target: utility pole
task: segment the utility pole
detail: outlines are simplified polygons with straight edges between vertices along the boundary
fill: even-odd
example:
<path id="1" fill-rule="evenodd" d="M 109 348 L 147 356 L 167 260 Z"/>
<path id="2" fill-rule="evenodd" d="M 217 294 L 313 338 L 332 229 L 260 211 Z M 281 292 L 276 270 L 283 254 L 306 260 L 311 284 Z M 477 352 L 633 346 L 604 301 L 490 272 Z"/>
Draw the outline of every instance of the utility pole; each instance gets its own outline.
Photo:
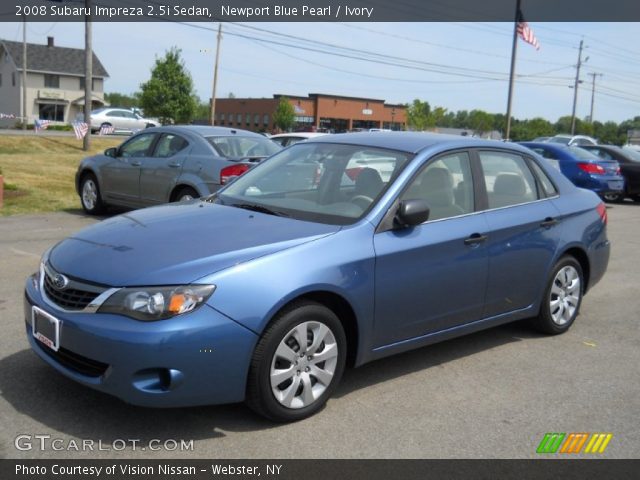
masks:
<path id="1" fill-rule="evenodd" d="M 26 30 L 27 26 L 26 21 L 26 15 L 23 14 L 23 35 L 22 58 L 22 74 L 21 78 L 22 88 L 22 103 L 21 116 L 22 130 L 26 131 L 27 127 L 28 118 L 27 117 L 27 87 L 26 83 L 27 77 L 27 53 Z"/>
<path id="2" fill-rule="evenodd" d="M 90 12 L 91 10 L 91 0 L 85 0 L 85 6 L 88 13 L 85 17 L 85 87 L 84 110 L 84 122 L 87 124 L 88 128 L 87 132 L 83 139 L 83 150 L 87 152 L 90 148 L 91 138 L 91 117 L 92 95 L 92 25 Z"/>
<path id="3" fill-rule="evenodd" d="M 219 55 L 222 36 L 221 30 L 222 24 L 220 21 L 217 36 L 217 40 L 216 53 L 214 67 L 214 71 L 212 91 L 211 107 L 210 118 L 210 123 L 212 126 L 215 125 L 215 107 L 216 101 L 217 79 L 218 73 Z"/>
<path id="4" fill-rule="evenodd" d="M 574 94 L 572 112 L 571 135 L 575 135 L 576 111 L 577 101 L 579 81 L 579 77 L 582 60 L 583 40 L 580 41 L 579 49 L 578 62 L 576 68 L 576 74 L 574 86 Z"/>
<path id="5" fill-rule="evenodd" d="M 504 139 L 508 141 L 510 137 L 511 123 L 512 98 L 514 86 L 517 45 L 518 33 L 517 35 L 518 23 L 520 20 L 520 8 L 521 0 L 517 0 L 516 5 L 516 9 L 514 23 L 514 28 L 512 42 L 512 51 L 510 67 L 510 73 L 508 91 L 508 97 L 506 117 L 506 126 Z"/>
<path id="6" fill-rule="evenodd" d="M 592 124 L 594 120 L 594 118 L 593 120 L 594 108 L 595 86 L 596 76 L 603 76 L 603 74 L 599 73 L 589 73 L 588 75 L 592 76 L 592 90 L 591 101 L 590 114 L 589 119 Z"/>

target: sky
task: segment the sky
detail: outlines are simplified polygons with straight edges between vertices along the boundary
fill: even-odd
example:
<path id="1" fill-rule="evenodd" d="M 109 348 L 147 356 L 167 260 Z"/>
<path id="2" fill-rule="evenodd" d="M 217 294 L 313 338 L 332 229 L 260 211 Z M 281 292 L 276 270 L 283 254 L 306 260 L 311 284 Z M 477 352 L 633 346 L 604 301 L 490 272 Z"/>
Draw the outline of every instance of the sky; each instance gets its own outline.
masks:
<path id="1" fill-rule="evenodd" d="M 306 96 L 309 92 L 382 99 L 389 103 L 409 103 L 417 98 L 450 111 L 479 109 L 494 113 L 506 113 L 513 23 L 337 23 L 223 23 L 218 80 L 217 98 L 226 97 L 232 92 L 236 97 L 260 98 L 280 94 Z M 571 114 L 579 42 L 585 41 L 576 112 L 579 119 L 590 114 L 593 73 L 602 74 L 595 77 L 594 120 L 620 122 L 640 115 L 640 50 L 636 46 L 640 23 L 542 23 L 530 22 L 530 26 L 541 44 L 539 51 L 519 39 L 512 113 L 518 119 L 541 117 L 553 122 L 562 116 Z M 105 92 L 133 93 L 148 79 L 155 60 L 173 46 L 180 47 L 185 64 L 193 79 L 197 95 L 207 102 L 211 95 L 218 23 L 118 23 L 96 22 L 93 26 L 93 49 L 110 75 L 105 84 Z M 46 44 L 46 36 L 53 36 L 57 46 L 84 48 L 84 23 L 27 23 L 27 42 Z M 22 41 L 22 23 L 2 23 L 0 38 Z"/>

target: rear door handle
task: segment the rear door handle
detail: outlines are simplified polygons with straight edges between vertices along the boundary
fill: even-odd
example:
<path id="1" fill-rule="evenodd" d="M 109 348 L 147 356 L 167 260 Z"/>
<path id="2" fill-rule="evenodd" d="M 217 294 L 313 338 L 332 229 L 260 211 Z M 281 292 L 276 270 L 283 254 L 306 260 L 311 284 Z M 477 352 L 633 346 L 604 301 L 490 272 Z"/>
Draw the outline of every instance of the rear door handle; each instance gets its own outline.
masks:
<path id="1" fill-rule="evenodd" d="M 467 245 L 476 245 L 485 242 L 488 238 L 488 236 L 477 233 L 474 233 L 464 240 L 464 244 Z"/>
<path id="2" fill-rule="evenodd" d="M 560 222 L 556 219 L 551 217 L 546 217 L 540 224 L 540 226 L 547 229 L 552 227 L 559 223 Z"/>
<path id="3" fill-rule="evenodd" d="M 177 168 L 181 167 L 181 164 L 178 162 L 172 162 L 167 165 L 172 168 Z"/>
<path id="4" fill-rule="evenodd" d="M 135 161 L 131 161 L 131 165 L 134 166 L 140 166 L 142 165 L 142 161 L 138 160 L 133 160 Z"/>

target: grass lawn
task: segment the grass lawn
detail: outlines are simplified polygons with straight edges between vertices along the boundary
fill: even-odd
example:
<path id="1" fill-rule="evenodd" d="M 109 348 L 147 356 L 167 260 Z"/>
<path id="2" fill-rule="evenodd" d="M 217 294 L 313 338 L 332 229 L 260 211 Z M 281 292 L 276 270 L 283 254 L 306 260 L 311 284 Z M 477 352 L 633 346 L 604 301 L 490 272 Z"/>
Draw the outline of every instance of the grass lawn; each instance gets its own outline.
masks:
<path id="1" fill-rule="evenodd" d="M 70 136 L 49 136 L 41 133 L 30 135 L 0 135 L 0 170 L 4 178 L 4 205 L 0 212 L 4 216 L 17 214 L 56 211 L 81 208 L 79 197 L 75 191 L 74 180 L 78 164 L 85 157 L 103 151 L 107 148 L 121 144 L 127 138 L 122 136 L 108 137 L 91 137 L 91 152 L 83 152 L 82 141 Z"/>

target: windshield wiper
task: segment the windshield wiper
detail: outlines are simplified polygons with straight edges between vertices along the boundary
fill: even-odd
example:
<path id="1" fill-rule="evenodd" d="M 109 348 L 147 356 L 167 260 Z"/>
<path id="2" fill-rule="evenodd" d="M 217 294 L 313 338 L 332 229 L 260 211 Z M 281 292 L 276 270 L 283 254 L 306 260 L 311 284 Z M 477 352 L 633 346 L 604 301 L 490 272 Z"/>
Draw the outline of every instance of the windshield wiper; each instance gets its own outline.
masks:
<path id="1" fill-rule="evenodd" d="M 231 204 L 231 206 L 252 211 L 268 214 L 276 216 L 289 217 L 289 215 L 283 212 L 271 209 L 262 205 L 243 203 L 241 204 Z"/>

